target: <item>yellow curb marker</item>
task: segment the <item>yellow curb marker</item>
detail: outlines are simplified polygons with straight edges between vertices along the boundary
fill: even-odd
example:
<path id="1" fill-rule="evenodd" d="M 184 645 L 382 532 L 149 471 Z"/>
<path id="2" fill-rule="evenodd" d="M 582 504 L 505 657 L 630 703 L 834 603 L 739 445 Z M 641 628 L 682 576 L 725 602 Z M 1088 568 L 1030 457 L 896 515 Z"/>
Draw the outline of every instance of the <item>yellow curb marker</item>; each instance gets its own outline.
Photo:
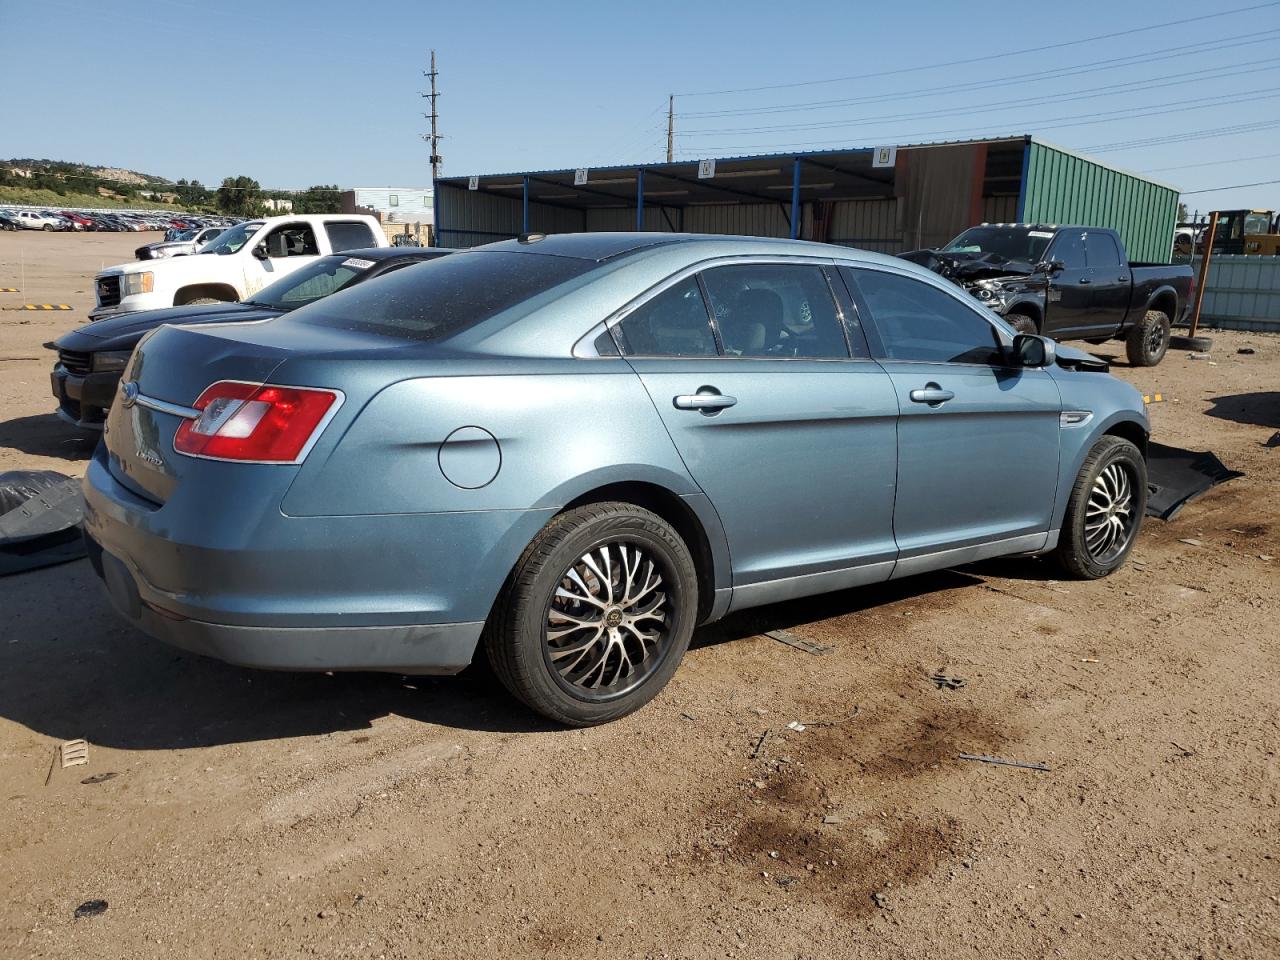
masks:
<path id="1" fill-rule="evenodd" d="M 20 292 L 19 288 L 5 287 L 0 287 L 0 293 L 16 293 Z"/>
<path id="2" fill-rule="evenodd" d="M 25 305 L 14 307 L 5 307 L 0 309 L 15 311 L 69 311 L 73 309 L 70 305 L 64 304 L 23 304 Z"/>
<path id="3" fill-rule="evenodd" d="M 1160 393 L 1156 393 L 1154 394 L 1146 394 L 1143 396 L 1144 404 L 1149 404 L 1153 403 L 1164 402 L 1164 396 Z"/>

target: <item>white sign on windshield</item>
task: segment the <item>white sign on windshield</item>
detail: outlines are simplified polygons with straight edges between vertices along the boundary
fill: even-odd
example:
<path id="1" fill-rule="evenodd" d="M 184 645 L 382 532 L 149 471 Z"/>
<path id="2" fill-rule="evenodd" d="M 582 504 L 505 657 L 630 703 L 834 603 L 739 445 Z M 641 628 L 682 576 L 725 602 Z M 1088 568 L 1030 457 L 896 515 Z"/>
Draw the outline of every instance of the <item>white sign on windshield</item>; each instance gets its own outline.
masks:
<path id="1" fill-rule="evenodd" d="M 364 270 L 374 265 L 374 261 L 360 258 L 349 258 L 343 261 L 342 266 L 358 270 Z"/>
<path id="2" fill-rule="evenodd" d="M 1050 231 L 1037 231 L 1033 230 L 1029 232 L 1029 236 L 1039 238 L 1053 239 L 1051 238 L 1055 235 Z"/>

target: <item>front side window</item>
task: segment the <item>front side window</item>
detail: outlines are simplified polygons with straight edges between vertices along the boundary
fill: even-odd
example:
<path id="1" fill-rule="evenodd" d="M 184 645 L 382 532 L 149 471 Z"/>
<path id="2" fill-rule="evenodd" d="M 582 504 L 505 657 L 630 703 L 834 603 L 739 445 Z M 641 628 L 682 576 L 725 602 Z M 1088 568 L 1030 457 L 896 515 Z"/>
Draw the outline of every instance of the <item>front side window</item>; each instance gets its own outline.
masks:
<path id="1" fill-rule="evenodd" d="M 706 306 L 695 277 L 688 277 L 645 302 L 628 314 L 616 327 L 621 351 L 627 356 L 681 357 L 713 357 L 718 353 Z"/>
<path id="2" fill-rule="evenodd" d="M 1002 362 L 1001 344 L 991 323 L 974 308 L 969 307 L 954 296 L 923 281 L 897 274 L 865 269 L 847 270 L 866 303 L 888 360 L 977 364 L 998 364 Z"/>
<path id="3" fill-rule="evenodd" d="M 849 355 L 840 317 L 821 267 L 796 264 L 743 264 L 710 268 L 702 273 L 726 356 L 764 358 L 848 359 Z"/>
<path id="4" fill-rule="evenodd" d="M 275 259 L 295 256 L 318 255 L 319 251 L 314 233 L 308 224 L 286 224 L 272 231 L 265 240 L 268 257 Z"/>
<path id="5" fill-rule="evenodd" d="M 1084 235 L 1079 231 L 1064 231 L 1055 239 L 1048 258 L 1061 261 L 1066 269 L 1085 269 L 1087 263 L 1085 250 Z"/>

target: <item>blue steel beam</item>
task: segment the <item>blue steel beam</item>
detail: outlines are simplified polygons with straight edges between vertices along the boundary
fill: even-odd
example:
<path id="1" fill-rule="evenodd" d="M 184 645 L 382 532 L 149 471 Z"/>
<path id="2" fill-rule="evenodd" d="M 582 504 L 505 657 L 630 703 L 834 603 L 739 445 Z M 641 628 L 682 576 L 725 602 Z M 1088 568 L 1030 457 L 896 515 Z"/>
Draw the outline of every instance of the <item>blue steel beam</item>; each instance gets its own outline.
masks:
<path id="1" fill-rule="evenodd" d="M 644 180 L 645 172 L 644 168 L 639 168 L 637 172 L 636 215 L 636 232 L 644 231 Z"/>
<path id="2" fill-rule="evenodd" d="M 801 223 L 800 196 L 801 180 L 801 159 L 797 156 L 793 163 L 793 177 L 791 201 L 790 230 L 790 238 L 794 240 L 799 238 Z"/>
<path id="3" fill-rule="evenodd" d="M 523 176 L 522 205 L 522 212 L 523 222 L 522 233 L 530 233 L 529 208 L 529 198 L 530 176 Z"/>

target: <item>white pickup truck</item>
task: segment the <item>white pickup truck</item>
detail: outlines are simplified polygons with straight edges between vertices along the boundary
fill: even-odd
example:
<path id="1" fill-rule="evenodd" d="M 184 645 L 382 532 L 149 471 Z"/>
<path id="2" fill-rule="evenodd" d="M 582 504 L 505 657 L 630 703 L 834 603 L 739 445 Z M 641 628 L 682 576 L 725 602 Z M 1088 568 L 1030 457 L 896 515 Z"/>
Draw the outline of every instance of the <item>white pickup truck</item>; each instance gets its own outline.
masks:
<path id="1" fill-rule="evenodd" d="M 251 220 L 229 228 L 196 255 L 128 263 L 106 268 L 95 277 L 96 308 L 89 315 L 90 320 L 131 312 L 192 304 L 235 302 L 251 298 L 260 288 L 325 255 L 349 250 L 390 245 L 376 219 L 366 215 L 325 215 L 284 216 Z"/>

